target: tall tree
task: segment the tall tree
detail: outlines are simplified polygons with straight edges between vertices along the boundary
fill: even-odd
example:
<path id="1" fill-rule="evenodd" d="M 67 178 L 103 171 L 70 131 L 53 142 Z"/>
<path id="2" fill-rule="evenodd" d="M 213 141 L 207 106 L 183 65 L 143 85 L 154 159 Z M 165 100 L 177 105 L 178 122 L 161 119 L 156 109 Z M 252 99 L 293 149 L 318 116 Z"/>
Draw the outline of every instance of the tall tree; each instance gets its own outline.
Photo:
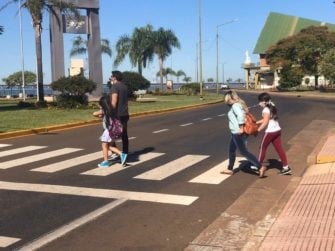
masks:
<path id="1" fill-rule="evenodd" d="M 285 74 L 289 77 L 290 73 L 295 72 L 292 84 L 297 84 L 296 77 L 300 75 L 301 72 L 306 75 L 314 75 L 315 79 L 315 88 L 318 88 L 318 78 L 320 74 L 320 68 L 319 66 L 322 61 L 325 54 L 331 49 L 335 47 L 335 32 L 330 32 L 326 26 L 311 26 L 302 30 L 295 35 L 281 40 L 275 45 L 269 48 L 266 53 L 268 62 L 274 70 L 280 69 L 281 74 Z M 291 70 L 290 68 L 296 68 Z"/>
<path id="2" fill-rule="evenodd" d="M 70 56 L 78 55 L 82 55 L 87 53 L 87 48 L 88 48 L 87 44 L 87 40 L 84 40 L 81 36 L 77 36 L 73 41 L 72 47 L 70 52 Z M 107 39 L 101 39 L 101 53 L 103 54 L 107 54 L 110 58 L 112 55 L 112 50 L 110 46 L 110 41 Z"/>
<path id="3" fill-rule="evenodd" d="M 176 75 L 178 84 L 179 82 L 179 77 L 183 76 L 186 77 L 186 75 L 184 71 L 180 70 L 178 70 L 175 75 Z"/>
<path id="4" fill-rule="evenodd" d="M 155 53 L 158 57 L 159 61 L 160 75 L 160 79 L 161 89 L 163 89 L 163 65 L 164 61 L 172 52 L 172 48 L 175 47 L 179 49 L 180 48 L 180 44 L 178 38 L 177 38 L 172 30 L 166 30 L 161 27 L 156 31 L 154 33 L 154 51 Z"/>
<path id="5" fill-rule="evenodd" d="M 117 55 L 113 65 L 117 66 L 122 63 L 126 56 L 128 55 L 132 66 L 137 66 L 139 75 L 142 75 L 142 70 L 146 67 L 148 63 L 152 62 L 154 54 L 153 47 L 153 27 L 150 25 L 146 25 L 145 27 L 135 28 L 131 36 L 127 35 L 123 35 L 117 40 L 116 47 Z"/>
<path id="6" fill-rule="evenodd" d="M 74 8 L 72 4 L 69 4 L 67 0 L 61 1 L 63 0 L 23 0 L 21 7 L 27 9 L 31 16 L 35 35 L 36 60 L 37 70 L 37 76 L 38 98 L 39 101 L 44 101 L 43 73 L 42 52 L 42 44 L 41 40 L 42 28 L 43 16 L 45 11 L 51 11 L 50 6 L 52 5 L 60 8 L 63 13 L 69 14 L 73 14 L 77 17 L 79 16 L 79 12 Z M 20 0 L 9 0 L 1 9 L 7 6 L 11 3 L 16 3 Z"/>

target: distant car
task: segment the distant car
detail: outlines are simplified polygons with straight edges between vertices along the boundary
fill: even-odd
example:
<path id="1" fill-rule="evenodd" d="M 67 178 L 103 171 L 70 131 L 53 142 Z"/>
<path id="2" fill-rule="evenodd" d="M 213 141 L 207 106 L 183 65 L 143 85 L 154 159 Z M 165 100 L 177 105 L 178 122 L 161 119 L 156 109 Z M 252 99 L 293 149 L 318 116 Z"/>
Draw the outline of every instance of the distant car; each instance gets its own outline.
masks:
<path id="1" fill-rule="evenodd" d="M 221 84 L 220 87 L 220 89 L 229 89 L 229 86 L 226 84 Z"/>

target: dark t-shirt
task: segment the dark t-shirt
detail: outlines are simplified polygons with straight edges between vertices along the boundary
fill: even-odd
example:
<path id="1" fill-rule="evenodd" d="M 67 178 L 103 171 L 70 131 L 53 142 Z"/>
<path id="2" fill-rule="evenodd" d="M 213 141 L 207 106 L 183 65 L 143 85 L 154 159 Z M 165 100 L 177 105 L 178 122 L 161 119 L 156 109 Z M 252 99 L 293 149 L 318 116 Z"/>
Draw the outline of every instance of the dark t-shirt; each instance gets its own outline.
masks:
<path id="1" fill-rule="evenodd" d="M 124 116 L 128 116 L 128 90 L 127 86 L 123 83 L 122 82 L 118 82 L 114 84 L 113 83 L 111 87 L 111 91 L 112 95 L 114 93 L 118 94 L 117 109 L 117 116 L 119 117 Z"/>

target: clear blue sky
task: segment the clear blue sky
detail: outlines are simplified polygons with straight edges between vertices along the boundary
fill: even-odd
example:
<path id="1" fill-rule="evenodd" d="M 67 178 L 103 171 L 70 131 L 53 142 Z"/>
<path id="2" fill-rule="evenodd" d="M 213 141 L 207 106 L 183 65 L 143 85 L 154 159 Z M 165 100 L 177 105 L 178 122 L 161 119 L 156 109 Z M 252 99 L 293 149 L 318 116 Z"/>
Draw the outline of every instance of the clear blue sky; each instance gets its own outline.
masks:
<path id="1" fill-rule="evenodd" d="M 219 27 L 219 80 L 231 78 L 235 80 L 239 78 L 244 79 L 244 73 L 241 67 L 245 59 L 245 51 L 248 50 L 253 63 L 258 63 L 258 56 L 252 53 L 269 12 L 276 12 L 335 24 L 335 5 L 332 0 L 270 0 L 266 1 L 262 0 L 251 1 L 239 0 L 230 1 L 220 0 L 202 0 L 201 8 L 202 26 L 202 40 L 203 76 L 205 80 L 212 77 L 216 81 L 216 26 L 238 18 L 238 22 L 233 22 Z M 181 43 L 181 50 L 174 49 L 172 54 L 165 62 L 164 67 L 170 67 L 175 71 L 182 70 L 195 81 L 196 77 L 196 47 L 199 37 L 199 9 L 198 0 L 100 0 L 101 37 L 111 41 L 113 52 L 113 58 L 103 55 L 103 72 L 104 82 L 106 82 L 113 67 L 112 63 L 116 54 L 114 47 L 119 37 L 124 34 L 131 34 L 135 27 L 141 27 L 151 23 L 156 30 L 160 27 L 173 30 Z M 21 61 L 18 6 L 13 4 L 0 12 L 0 25 L 5 26 L 5 31 L 0 37 L 1 58 L 0 63 L 0 81 L 12 73 L 21 70 Z M 22 12 L 24 51 L 24 65 L 26 70 L 35 71 L 36 67 L 34 39 L 34 35 L 29 14 L 24 8 Z M 49 84 L 51 80 L 48 17 L 44 17 L 42 38 L 44 71 L 44 83 Z M 143 71 L 144 76 L 151 82 L 156 82 L 156 74 L 159 69 L 157 58 Z M 71 48 L 71 42 L 76 35 L 70 34 L 64 34 L 66 70 L 69 66 L 69 52 Z M 132 68 L 127 58 L 117 69 L 122 71 L 129 70 L 137 71 L 137 68 Z M 1 7 L 8 0 L 0 0 Z"/>

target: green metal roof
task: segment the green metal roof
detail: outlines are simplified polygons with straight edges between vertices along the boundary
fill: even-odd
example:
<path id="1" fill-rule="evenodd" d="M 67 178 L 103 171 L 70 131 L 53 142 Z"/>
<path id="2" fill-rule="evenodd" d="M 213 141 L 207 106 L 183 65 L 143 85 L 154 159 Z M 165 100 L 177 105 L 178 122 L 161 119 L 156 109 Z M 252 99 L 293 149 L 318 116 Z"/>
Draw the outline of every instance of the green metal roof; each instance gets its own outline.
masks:
<path id="1" fill-rule="evenodd" d="M 313 20 L 292 16 L 282 14 L 273 12 L 270 12 L 263 28 L 259 37 L 256 45 L 253 52 L 255 54 L 265 54 L 266 50 L 271 46 L 276 44 L 280 40 L 286 37 L 294 35 L 299 32 L 303 29 L 313 25 L 313 26 L 324 25 L 328 27 L 331 31 L 335 31 L 335 25 Z"/>

